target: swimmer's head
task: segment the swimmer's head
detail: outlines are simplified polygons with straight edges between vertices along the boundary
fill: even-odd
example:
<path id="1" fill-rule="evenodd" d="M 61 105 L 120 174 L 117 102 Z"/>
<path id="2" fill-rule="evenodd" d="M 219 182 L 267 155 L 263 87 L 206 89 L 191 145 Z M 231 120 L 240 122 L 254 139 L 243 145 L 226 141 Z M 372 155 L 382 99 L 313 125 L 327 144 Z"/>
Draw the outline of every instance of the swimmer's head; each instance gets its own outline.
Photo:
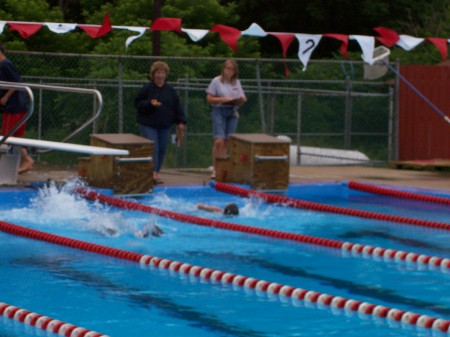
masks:
<path id="1" fill-rule="evenodd" d="M 237 215 L 239 214 L 239 210 L 236 204 L 232 203 L 229 204 L 224 207 L 223 215 Z"/>

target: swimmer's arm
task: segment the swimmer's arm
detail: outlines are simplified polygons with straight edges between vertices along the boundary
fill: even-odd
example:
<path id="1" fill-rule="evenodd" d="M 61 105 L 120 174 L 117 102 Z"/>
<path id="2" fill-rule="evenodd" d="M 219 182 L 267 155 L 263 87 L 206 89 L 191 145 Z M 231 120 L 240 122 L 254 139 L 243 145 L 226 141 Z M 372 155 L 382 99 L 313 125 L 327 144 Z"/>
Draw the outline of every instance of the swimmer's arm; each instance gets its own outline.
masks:
<path id="1" fill-rule="evenodd" d="M 197 208 L 203 210 L 207 211 L 214 212 L 222 213 L 222 209 L 220 207 L 208 205 L 203 204 L 199 203 L 198 205 L 197 203 Z"/>

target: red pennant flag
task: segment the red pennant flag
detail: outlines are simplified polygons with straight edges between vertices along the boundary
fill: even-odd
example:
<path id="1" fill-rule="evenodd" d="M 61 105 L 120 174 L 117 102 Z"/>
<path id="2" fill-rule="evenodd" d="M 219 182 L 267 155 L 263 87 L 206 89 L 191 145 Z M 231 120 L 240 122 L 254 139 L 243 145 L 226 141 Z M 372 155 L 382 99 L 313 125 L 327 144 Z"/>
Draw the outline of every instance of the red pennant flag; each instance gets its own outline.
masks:
<path id="1" fill-rule="evenodd" d="M 448 53 L 447 44 L 447 39 L 443 38 L 426 38 L 426 40 L 434 44 L 439 51 L 441 55 L 442 60 L 446 61 Z"/>
<path id="2" fill-rule="evenodd" d="M 267 34 L 274 36 L 280 41 L 282 48 L 283 58 L 286 59 L 287 50 L 291 44 L 295 37 L 295 34 L 285 33 L 271 33 L 271 32 Z M 285 74 L 287 78 L 289 74 L 289 71 L 286 62 L 284 62 L 285 64 Z"/>
<path id="3" fill-rule="evenodd" d="M 342 54 L 345 58 L 349 59 L 347 52 L 348 47 L 349 39 L 348 35 L 338 34 L 330 34 L 326 33 L 328 34 L 323 34 L 324 37 L 327 37 L 336 39 L 342 42 L 340 49 L 341 56 Z"/>
<path id="4" fill-rule="evenodd" d="M 391 29 L 384 27 L 377 27 L 373 29 L 382 36 L 376 38 L 377 40 L 389 48 L 395 45 L 399 40 L 400 39 L 399 34 L 395 31 Z"/>
<path id="5" fill-rule="evenodd" d="M 217 32 L 220 36 L 222 40 L 226 43 L 236 52 L 238 48 L 237 47 L 237 43 L 239 38 L 241 34 L 241 31 L 235 28 L 218 24 L 217 24 L 210 29 L 211 32 Z"/>
<path id="6" fill-rule="evenodd" d="M 33 35 L 38 31 L 40 30 L 43 25 L 43 24 L 20 23 L 10 23 L 8 22 L 11 31 L 17 31 L 21 36 L 21 37 L 25 39 Z"/>
<path id="7" fill-rule="evenodd" d="M 85 31 L 91 38 L 99 38 L 106 34 L 112 30 L 112 27 L 110 22 L 110 18 L 108 13 L 106 13 L 103 21 L 102 26 L 86 25 L 78 25 L 81 29 Z"/>
<path id="8" fill-rule="evenodd" d="M 157 18 L 152 24 L 150 28 L 150 29 L 155 31 L 164 30 L 175 31 L 181 33 L 181 28 L 182 20 L 179 18 Z"/>
<path id="9" fill-rule="evenodd" d="M 109 13 L 106 13 L 101 27 L 100 28 L 97 34 L 96 38 L 98 38 L 108 33 L 112 30 L 112 25 L 111 25 Z"/>

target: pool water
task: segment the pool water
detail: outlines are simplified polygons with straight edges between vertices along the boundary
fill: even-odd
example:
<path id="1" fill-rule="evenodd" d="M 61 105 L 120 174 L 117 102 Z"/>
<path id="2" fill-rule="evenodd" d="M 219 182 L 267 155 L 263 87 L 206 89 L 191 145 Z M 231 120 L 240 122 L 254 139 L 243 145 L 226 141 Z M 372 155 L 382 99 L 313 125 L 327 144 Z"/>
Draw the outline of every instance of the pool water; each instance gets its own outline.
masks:
<path id="1" fill-rule="evenodd" d="M 0 301 L 111 336 L 334 336 L 449 336 L 445 333 L 396 321 L 290 298 L 148 266 L 47 243 L 14 236 L 0 232 Z M 53 187 L 36 190 L 15 190 L 0 192 L 0 220 L 76 239 L 277 283 L 449 320 L 450 316 L 450 273 L 448 269 L 414 263 L 364 257 L 332 248 L 190 224 L 144 212 L 123 210 L 84 200 L 65 189 Z M 133 201 L 161 209 L 223 221 L 441 257 L 450 258 L 449 231 L 377 220 L 291 208 L 263 202 L 256 198 L 243 198 L 219 192 L 210 187 L 174 187 L 156 189 L 153 194 Z M 374 195 L 349 189 L 345 184 L 291 185 L 285 196 L 333 205 L 449 223 L 450 210 L 448 206 Z M 0 322 L 0 336 L 37 336 L 53 334 L 4 318 Z M 230 218 L 196 209 L 198 202 L 220 206 L 233 201 L 240 207 L 240 216 Z M 140 238 L 135 234 L 149 222 L 158 226 L 165 232 L 161 237 Z M 424 193 L 450 197 L 445 191 L 415 190 Z"/>

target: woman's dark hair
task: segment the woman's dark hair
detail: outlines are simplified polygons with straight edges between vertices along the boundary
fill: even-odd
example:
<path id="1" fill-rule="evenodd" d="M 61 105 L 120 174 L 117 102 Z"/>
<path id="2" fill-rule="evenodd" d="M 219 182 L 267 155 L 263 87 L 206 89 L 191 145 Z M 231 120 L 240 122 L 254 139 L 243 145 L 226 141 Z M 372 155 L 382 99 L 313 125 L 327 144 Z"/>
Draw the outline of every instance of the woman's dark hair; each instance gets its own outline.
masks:
<path id="1" fill-rule="evenodd" d="M 231 204 L 226 205 L 223 212 L 224 215 L 237 215 L 239 214 L 239 210 L 236 204 L 232 203 L 229 203 Z"/>

